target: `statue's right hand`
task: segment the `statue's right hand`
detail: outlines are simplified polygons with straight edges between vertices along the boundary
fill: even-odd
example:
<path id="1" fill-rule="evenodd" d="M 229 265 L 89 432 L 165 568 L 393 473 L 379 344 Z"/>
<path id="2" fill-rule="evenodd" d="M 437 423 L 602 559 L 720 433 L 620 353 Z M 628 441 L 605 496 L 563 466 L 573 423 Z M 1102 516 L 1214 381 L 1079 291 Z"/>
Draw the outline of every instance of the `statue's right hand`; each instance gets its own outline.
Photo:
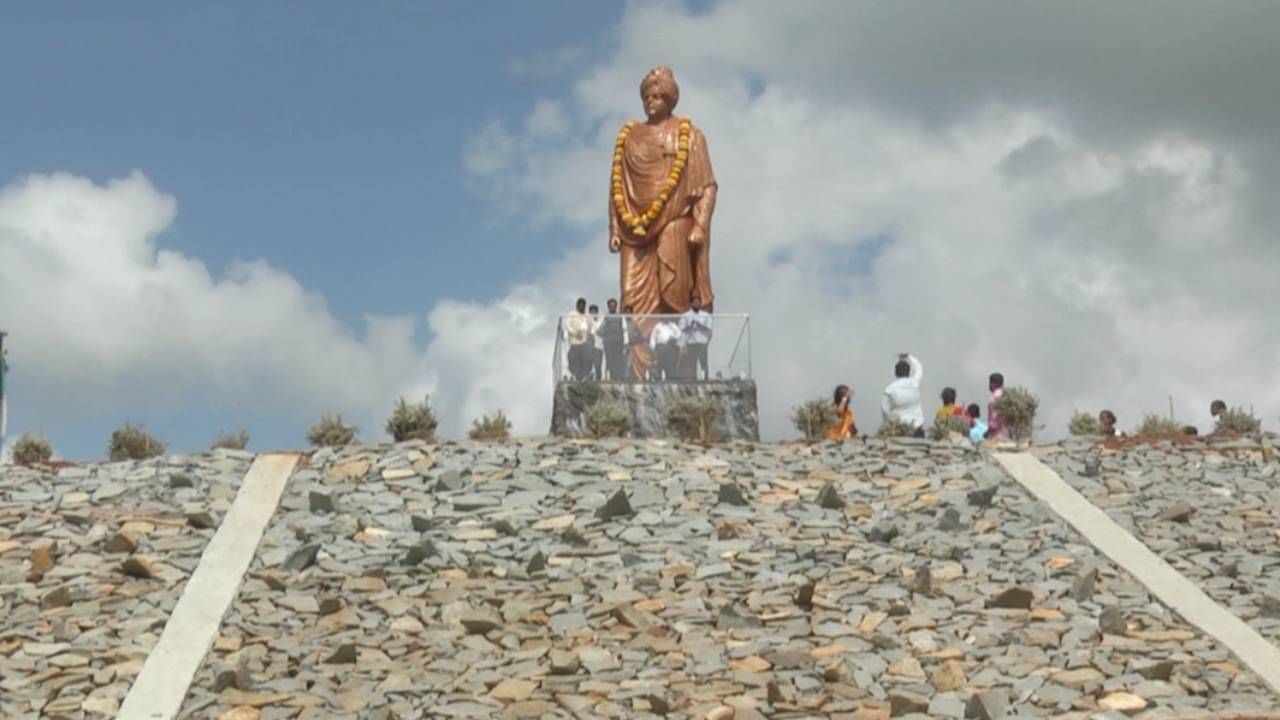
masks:
<path id="1" fill-rule="evenodd" d="M 621 245 L 621 237 L 614 235 L 610 237 L 609 244 L 610 251 L 615 253 L 620 251 Z"/>

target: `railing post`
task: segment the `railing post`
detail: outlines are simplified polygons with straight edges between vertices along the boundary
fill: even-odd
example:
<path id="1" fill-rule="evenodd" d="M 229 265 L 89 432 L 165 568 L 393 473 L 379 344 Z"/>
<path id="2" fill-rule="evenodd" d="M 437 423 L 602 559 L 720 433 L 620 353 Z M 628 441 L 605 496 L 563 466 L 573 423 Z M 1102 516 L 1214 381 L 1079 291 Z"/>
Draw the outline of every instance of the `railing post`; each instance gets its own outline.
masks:
<path id="1" fill-rule="evenodd" d="M 563 316 L 557 316 L 556 331 L 553 355 L 553 387 L 560 382 L 562 375 L 562 359 L 561 361 L 563 329 L 562 326 L 563 320 Z"/>
<path id="2" fill-rule="evenodd" d="M 7 332 L 0 329 L 0 452 L 2 452 L 5 445 L 6 434 L 7 430 L 7 409 L 6 400 L 5 381 L 7 366 L 4 344 Z"/>

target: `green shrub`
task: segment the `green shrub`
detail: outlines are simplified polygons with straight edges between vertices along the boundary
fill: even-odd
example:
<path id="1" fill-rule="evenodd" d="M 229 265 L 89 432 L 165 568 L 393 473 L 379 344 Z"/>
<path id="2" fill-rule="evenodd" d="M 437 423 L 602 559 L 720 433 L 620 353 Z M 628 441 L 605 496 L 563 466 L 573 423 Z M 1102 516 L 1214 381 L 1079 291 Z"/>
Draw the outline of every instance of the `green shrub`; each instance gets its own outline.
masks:
<path id="1" fill-rule="evenodd" d="M 719 413 L 719 407 L 710 399 L 699 397 L 684 397 L 676 400 L 668 406 L 666 414 L 667 425 L 679 438 L 691 442 L 710 443 L 713 439 L 713 428 Z"/>
<path id="2" fill-rule="evenodd" d="M 1069 422 L 1069 433 L 1074 436 L 1085 436 L 1096 435 L 1100 433 L 1100 426 L 1097 417 L 1091 414 L 1076 411 L 1072 416 Z"/>
<path id="3" fill-rule="evenodd" d="M 1135 432 L 1139 435 L 1157 436 L 1168 435 L 1178 435 L 1183 433 L 1183 424 L 1170 417 L 1154 414 L 1146 414 Z"/>
<path id="4" fill-rule="evenodd" d="M 250 436 L 247 430 L 242 429 L 235 433 L 220 433 L 210 446 L 210 450 L 221 449 L 244 450 L 248 444 Z"/>
<path id="5" fill-rule="evenodd" d="M 1261 431 L 1261 421 L 1251 413 L 1239 407 L 1232 407 L 1222 413 L 1218 417 L 1218 430 L 1242 434 L 1255 434 Z"/>
<path id="6" fill-rule="evenodd" d="M 418 439 L 430 442 L 434 439 L 438 422 L 429 404 L 429 398 L 425 398 L 422 402 L 409 404 L 401 397 L 397 402 L 392 414 L 387 421 L 385 427 L 386 431 L 397 442 L 413 439 Z"/>
<path id="7" fill-rule="evenodd" d="M 1021 387 L 1012 387 L 1005 389 L 1002 395 L 995 403 L 995 409 L 1008 431 L 1010 439 L 1017 441 L 1029 441 L 1033 436 L 1035 415 L 1038 408 L 1038 398 L 1025 388 Z"/>
<path id="8" fill-rule="evenodd" d="M 941 441 L 948 439 L 951 433 L 957 433 L 965 438 L 969 436 L 970 425 L 967 417 L 950 414 L 940 417 L 936 417 L 934 423 L 929 432 L 930 440 Z"/>
<path id="9" fill-rule="evenodd" d="M 807 441 L 816 441 L 824 438 L 826 430 L 834 424 L 837 420 L 831 405 L 827 400 L 819 398 L 807 401 L 793 408 L 790 416 L 792 423 Z"/>
<path id="10" fill-rule="evenodd" d="M 29 466 L 47 463 L 51 460 L 53 451 L 52 447 L 48 440 L 41 436 L 28 433 L 23 433 L 14 443 L 12 449 L 12 455 L 14 463 L 24 466 Z"/>
<path id="11" fill-rule="evenodd" d="M 606 399 L 602 399 L 589 406 L 585 414 L 586 428 L 591 436 L 596 438 L 611 437 L 622 437 L 627 433 L 630 423 L 630 416 L 628 410 L 622 403 Z"/>
<path id="12" fill-rule="evenodd" d="M 308 430 L 307 439 L 314 447 L 340 447 L 351 443 L 355 439 L 356 427 L 347 425 L 343 422 L 340 414 L 336 415 L 324 414 L 319 422 Z"/>
<path id="13" fill-rule="evenodd" d="M 133 460 L 141 460 L 162 455 L 166 449 L 166 444 L 147 432 L 140 426 L 127 423 L 122 427 L 114 431 L 110 437 L 109 450 L 110 461 Z"/>
<path id="14" fill-rule="evenodd" d="M 468 435 L 470 439 L 475 440 L 504 441 L 510 438 L 511 423 L 501 409 L 493 415 L 486 415 L 474 420 Z"/>
<path id="15" fill-rule="evenodd" d="M 876 435 L 883 438 L 908 437 L 914 435 L 915 429 L 913 425 L 905 421 L 898 419 L 891 419 L 883 422 L 877 431 Z"/>

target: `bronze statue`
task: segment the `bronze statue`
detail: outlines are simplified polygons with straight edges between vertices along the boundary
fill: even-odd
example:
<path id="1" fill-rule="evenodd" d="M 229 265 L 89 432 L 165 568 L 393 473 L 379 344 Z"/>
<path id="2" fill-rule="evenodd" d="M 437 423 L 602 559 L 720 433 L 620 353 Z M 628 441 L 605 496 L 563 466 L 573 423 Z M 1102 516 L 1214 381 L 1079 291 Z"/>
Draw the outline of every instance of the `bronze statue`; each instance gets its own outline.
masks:
<path id="1" fill-rule="evenodd" d="M 620 253 L 622 307 L 631 307 L 636 314 L 684 313 L 696 297 L 704 309 L 712 311 L 714 300 L 709 272 L 710 224 L 716 201 L 717 187 L 703 134 L 686 118 L 673 116 L 680 91 L 670 68 L 659 66 L 650 71 L 641 82 L 640 92 L 647 118 L 644 123 L 628 122 L 618 134 L 612 165 L 609 211 L 611 252 Z"/>

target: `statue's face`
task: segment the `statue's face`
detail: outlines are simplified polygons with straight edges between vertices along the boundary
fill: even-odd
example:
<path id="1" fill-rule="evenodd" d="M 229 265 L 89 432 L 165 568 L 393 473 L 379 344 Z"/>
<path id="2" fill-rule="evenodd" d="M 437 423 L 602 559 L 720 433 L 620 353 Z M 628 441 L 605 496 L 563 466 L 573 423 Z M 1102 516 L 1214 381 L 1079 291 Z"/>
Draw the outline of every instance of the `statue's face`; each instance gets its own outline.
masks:
<path id="1" fill-rule="evenodd" d="M 671 115 L 672 107 L 669 98 L 663 94 L 657 83 L 653 83 L 645 92 L 642 99 L 647 116 L 652 120 L 661 120 Z"/>

